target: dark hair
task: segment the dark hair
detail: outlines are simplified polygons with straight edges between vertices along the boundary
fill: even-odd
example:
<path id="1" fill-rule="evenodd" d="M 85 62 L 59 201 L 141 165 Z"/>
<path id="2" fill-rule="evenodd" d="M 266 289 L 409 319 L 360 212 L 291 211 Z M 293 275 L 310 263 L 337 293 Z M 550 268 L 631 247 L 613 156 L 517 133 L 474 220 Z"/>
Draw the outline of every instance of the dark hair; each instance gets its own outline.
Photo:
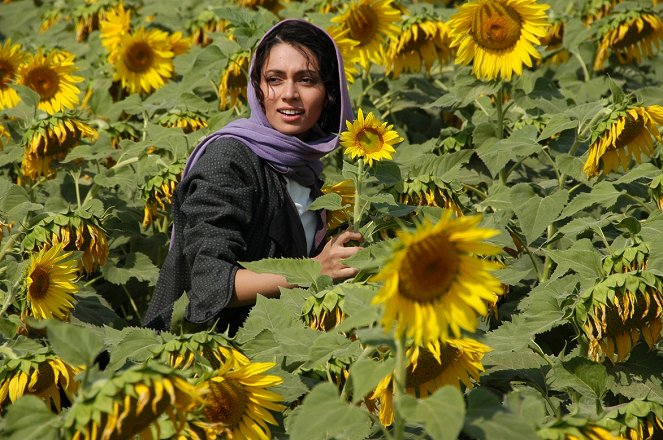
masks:
<path id="1" fill-rule="evenodd" d="M 325 133 L 335 133 L 339 130 L 341 106 L 338 62 L 333 41 L 325 32 L 315 26 L 305 22 L 293 20 L 285 22 L 277 27 L 263 39 L 256 49 L 253 68 L 250 74 L 250 79 L 261 106 L 265 100 L 260 86 L 262 71 L 266 58 L 273 47 L 281 43 L 287 43 L 300 50 L 310 63 L 309 56 L 305 49 L 315 56 L 319 69 L 319 74 L 325 86 L 326 94 L 325 103 L 318 124 Z"/>

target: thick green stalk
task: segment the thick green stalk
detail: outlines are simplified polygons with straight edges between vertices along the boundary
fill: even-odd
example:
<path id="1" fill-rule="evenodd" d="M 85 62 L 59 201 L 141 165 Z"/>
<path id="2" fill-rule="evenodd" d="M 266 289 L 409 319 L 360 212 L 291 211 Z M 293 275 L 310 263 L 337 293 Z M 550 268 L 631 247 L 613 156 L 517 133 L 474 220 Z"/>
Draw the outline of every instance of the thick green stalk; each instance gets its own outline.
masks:
<path id="1" fill-rule="evenodd" d="M 353 214 L 353 230 L 358 232 L 361 225 L 361 220 L 362 210 L 360 204 L 360 194 L 362 190 L 363 177 L 364 169 L 364 163 L 363 158 L 359 158 L 357 165 L 357 174 L 355 182 L 355 196 Z"/>
<path id="2" fill-rule="evenodd" d="M 407 363 L 405 347 L 406 341 L 405 335 L 401 335 L 395 337 L 396 351 L 396 363 L 394 373 L 394 402 L 398 402 L 401 397 L 405 395 L 406 391 L 406 385 Z M 398 405 L 393 405 L 394 417 L 394 440 L 403 440 L 405 432 L 405 420 L 398 409 Z"/>

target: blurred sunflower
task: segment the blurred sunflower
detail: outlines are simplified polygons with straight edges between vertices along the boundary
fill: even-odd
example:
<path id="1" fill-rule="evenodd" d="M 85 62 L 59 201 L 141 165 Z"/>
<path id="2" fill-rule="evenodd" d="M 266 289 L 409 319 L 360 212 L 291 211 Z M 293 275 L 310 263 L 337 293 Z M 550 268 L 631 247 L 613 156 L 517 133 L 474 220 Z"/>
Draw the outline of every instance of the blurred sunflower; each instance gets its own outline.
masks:
<path id="1" fill-rule="evenodd" d="M 237 4 L 243 7 L 254 9 L 264 8 L 277 15 L 284 7 L 283 3 L 287 3 L 290 0 L 236 0 Z"/>
<path id="2" fill-rule="evenodd" d="M 655 412 L 651 412 L 643 417 L 641 416 L 635 419 L 638 426 L 627 428 L 624 437 L 629 440 L 653 440 L 663 438 L 663 407 L 658 406 L 658 416 Z M 633 425 L 633 421 L 631 418 L 629 425 Z"/>
<path id="3" fill-rule="evenodd" d="M 187 52 L 190 48 L 192 44 L 192 39 L 189 37 L 185 37 L 182 33 L 178 31 L 168 35 L 168 40 L 171 51 L 177 56 Z"/>
<path id="4" fill-rule="evenodd" d="M 642 153 L 651 156 L 654 152 L 654 144 L 652 140 L 652 136 L 660 142 L 661 137 L 657 126 L 663 125 L 663 106 L 653 105 L 647 107 L 631 106 L 623 110 L 619 109 L 612 112 L 605 121 L 598 125 L 598 129 L 593 132 L 589 149 L 589 154 L 583 169 L 588 176 L 604 175 L 617 170 L 620 166 L 626 171 L 629 167 L 632 156 L 638 164 L 643 162 Z"/>
<path id="5" fill-rule="evenodd" d="M 182 171 L 184 167 L 185 163 L 177 163 L 166 167 L 157 175 L 150 178 L 142 189 L 145 200 L 143 227 L 148 227 L 159 215 L 159 209 L 163 212 L 167 212 L 172 202 L 172 198 L 176 187 L 180 180 Z"/>
<path id="6" fill-rule="evenodd" d="M 540 39 L 546 35 L 548 26 L 546 11 L 550 6 L 546 4 L 537 5 L 536 0 L 473 0 L 460 6 L 458 11 L 451 18 L 448 23 L 452 48 L 458 47 L 455 62 L 464 65 L 473 62 L 472 73 L 480 79 L 492 80 L 498 78 L 510 80 L 513 73 L 521 76 L 523 66 L 532 67 L 532 60 L 542 58 L 535 46 L 540 44 Z"/>
<path id="7" fill-rule="evenodd" d="M 339 26 L 333 26 L 327 29 L 328 32 L 336 44 L 344 62 L 344 69 L 346 80 L 350 84 L 354 83 L 355 76 L 359 74 L 359 70 L 356 65 L 360 60 L 359 54 L 356 48 L 360 43 L 348 37 L 350 30 Z"/>
<path id="8" fill-rule="evenodd" d="M 130 439 L 139 434 L 143 438 L 149 438 L 150 426 L 155 425 L 164 413 L 171 421 L 176 431 L 181 431 L 189 412 L 202 403 L 204 396 L 204 389 L 190 384 L 175 370 L 160 364 L 151 363 L 147 365 L 136 365 L 118 372 L 110 379 L 103 381 L 99 385 L 86 390 L 77 398 L 64 417 L 64 427 L 71 440 L 88 440 L 117 438 Z"/>
<path id="9" fill-rule="evenodd" d="M 441 345 L 439 354 L 422 347 L 410 347 L 407 351 L 408 364 L 406 372 L 406 393 L 422 398 L 429 396 L 444 385 L 452 385 L 458 387 L 462 384 L 468 388 L 473 388 L 473 381 L 478 381 L 480 373 L 484 371 L 482 360 L 486 352 L 490 351 L 489 347 L 471 339 L 450 339 Z M 379 419 L 383 425 L 388 426 L 392 424 L 394 419 L 393 406 L 393 376 L 391 373 L 380 381 L 370 399 L 379 401 Z"/>
<path id="10" fill-rule="evenodd" d="M 660 340 L 663 327 L 663 281 L 654 275 L 646 272 L 634 273 L 619 273 L 611 275 L 583 294 L 582 301 L 576 308 L 576 317 L 589 341 L 588 356 L 595 361 L 600 361 L 605 358 L 612 362 L 621 362 L 628 358 L 632 349 L 638 342 L 641 335 L 651 350 Z"/>
<path id="11" fill-rule="evenodd" d="M 48 407 L 60 413 L 62 406 L 62 396 L 71 401 L 79 385 L 75 377 L 80 370 L 68 364 L 55 355 L 44 350 L 36 352 L 25 352 L 10 359 L 6 357 L 0 368 L 0 412 L 24 395 L 35 395 L 44 401 Z"/>
<path id="12" fill-rule="evenodd" d="M 214 377 L 206 382 L 209 392 L 203 408 L 204 419 L 192 423 L 202 428 L 213 438 L 242 439 L 271 439 L 271 433 L 268 424 L 278 425 L 270 411 L 280 412 L 286 408 L 280 403 L 283 397 L 267 388 L 279 385 L 283 380 L 279 376 L 262 374 L 276 364 L 269 362 L 266 363 L 251 363 L 233 368 L 231 363 L 224 364 Z"/>
<path id="13" fill-rule="evenodd" d="M 404 204 L 422 206 L 432 206 L 444 208 L 453 211 L 457 217 L 463 215 L 460 202 L 456 194 L 449 184 L 433 175 L 422 176 L 408 176 L 398 185 L 400 202 Z"/>
<path id="14" fill-rule="evenodd" d="M 653 178 L 649 185 L 649 191 L 651 195 L 659 210 L 663 210 L 663 174 L 660 175 Z"/>
<path id="15" fill-rule="evenodd" d="M 502 252 L 500 248 L 483 241 L 495 235 L 498 231 L 478 227 L 481 216 L 465 216 L 452 219 L 450 211 L 445 211 L 443 217 L 434 225 L 425 219 L 413 232 L 405 230 L 399 231 L 400 244 L 396 245 L 391 259 L 372 280 L 385 282 L 372 301 L 385 307 L 382 322 L 387 331 L 395 322 L 397 335 L 404 334 L 412 338 L 415 345 L 439 344 L 439 339 L 446 340 L 450 331 L 455 336 L 459 336 L 462 329 L 473 331 L 477 328 L 477 315 L 486 315 L 489 305 L 504 291 L 500 281 L 489 272 L 502 267 L 497 263 L 481 259 L 478 255 L 496 255 Z"/>
<path id="16" fill-rule="evenodd" d="M 15 82 L 19 68 L 26 56 L 22 51 L 20 44 L 12 44 L 11 39 L 7 39 L 0 47 L 0 110 L 14 107 L 20 100 L 20 98 L 15 90 L 8 86 Z"/>
<path id="17" fill-rule="evenodd" d="M 395 23 L 401 19 L 401 12 L 392 4 L 392 0 L 354 0 L 346 4 L 340 14 L 330 20 L 340 25 L 342 29 L 348 31 L 347 38 L 358 42 L 354 49 L 358 54 L 359 63 L 364 69 L 368 68 L 371 62 L 377 63 L 381 62 L 381 44 L 388 39 L 396 39 L 400 33 L 400 29 Z"/>
<path id="18" fill-rule="evenodd" d="M 443 21 L 425 19 L 423 20 L 409 21 L 404 26 L 398 39 L 390 42 L 385 55 L 385 63 L 386 73 L 398 78 L 402 72 L 411 73 L 420 72 L 423 68 L 428 74 L 436 61 L 441 65 L 448 63 L 452 57 L 452 51 L 449 46 L 450 42 L 447 25 Z"/>
<path id="19" fill-rule="evenodd" d="M 121 37 L 117 47 L 110 52 L 109 60 L 115 69 L 113 80 L 120 80 L 122 87 L 132 93 L 149 93 L 162 87 L 173 76 L 173 57 L 175 56 L 168 33 L 157 29 L 149 29 L 139 28 L 134 32 L 125 34 Z"/>
<path id="20" fill-rule="evenodd" d="M 218 16 L 212 10 L 204 10 L 194 19 L 190 23 L 187 27 L 189 33 L 193 44 L 197 44 L 203 47 L 208 45 L 213 41 L 209 34 L 224 32 L 229 39 L 233 40 L 229 25 L 231 23 L 226 19 Z"/>
<path id="21" fill-rule="evenodd" d="M 546 46 L 546 52 L 554 52 L 553 55 L 547 56 L 546 60 L 553 64 L 562 64 L 570 58 L 570 54 L 567 50 L 562 48 L 564 32 L 564 20 L 555 20 L 550 26 L 546 35 L 540 39 L 541 46 Z"/>
<path id="22" fill-rule="evenodd" d="M 48 250 L 44 249 L 31 256 L 29 266 L 24 281 L 25 294 L 27 308 L 26 313 L 38 319 L 56 318 L 62 320 L 66 320 L 75 303 L 74 295 L 79 291 L 75 281 L 77 276 L 76 271 L 75 260 L 71 259 L 71 252 L 64 252 L 61 244 L 51 246 Z"/>
<path id="23" fill-rule="evenodd" d="M 85 41 L 92 32 L 99 29 L 101 22 L 107 19 L 108 14 L 117 14 L 117 9 L 124 6 L 119 0 L 108 0 L 102 1 L 94 0 L 88 1 L 73 10 L 71 14 L 73 19 L 76 32 L 76 40 L 79 42 Z"/>
<path id="24" fill-rule="evenodd" d="M 114 7 L 107 11 L 104 15 L 99 24 L 100 33 L 100 37 L 102 44 L 109 53 L 113 52 L 120 47 L 120 43 L 124 35 L 129 33 L 131 28 L 131 10 L 125 10 L 123 3 L 121 2 Z"/>
<path id="25" fill-rule="evenodd" d="M 226 67 L 221 76 L 218 89 L 219 101 L 219 108 L 222 110 L 241 107 L 242 103 L 247 100 L 247 96 L 249 57 L 249 52 L 241 52 L 234 55 L 230 58 Z"/>
<path id="26" fill-rule="evenodd" d="M 184 133 L 190 133 L 201 128 L 207 127 L 207 118 L 205 114 L 197 111 L 173 109 L 161 116 L 158 121 L 160 125 L 167 127 L 178 127 L 182 129 Z"/>
<path id="27" fill-rule="evenodd" d="M 50 28 L 60 20 L 65 12 L 65 5 L 61 4 L 53 3 L 50 8 L 44 10 L 41 17 L 41 22 L 39 28 L 40 32 L 44 32 Z"/>
<path id="28" fill-rule="evenodd" d="M 349 155 L 353 158 L 359 157 L 365 160 L 370 167 L 373 161 L 379 161 L 385 159 L 390 160 L 395 150 L 392 145 L 405 140 L 386 122 L 382 123 L 374 117 L 373 113 L 369 112 L 365 119 L 361 109 L 359 109 L 357 118 L 354 122 L 346 121 L 347 131 L 342 132 L 340 136 L 340 143 L 345 149 L 345 154 Z"/>
<path id="29" fill-rule="evenodd" d="M 28 56 L 26 62 L 19 67 L 17 83 L 27 86 L 36 92 L 40 98 L 38 108 L 52 114 L 68 109 L 73 109 L 79 102 L 80 89 L 75 84 L 84 81 L 83 77 L 73 75 L 78 69 L 74 63 L 75 56 L 67 51 L 53 50 L 45 53 L 40 49 L 37 53 Z"/>
<path id="30" fill-rule="evenodd" d="M 635 62 L 640 63 L 644 57 L 652 57 L 663 39 L 663 20 L 658 15 L 645 11 L 629 11 L 610 18 L 608 25 L 600 29 L 600 42 L 593 67 L 595 71 L 601 70 L 609 56 L 610 52 L 614 53 L 619 63 L 624 64 Z"/>
<path id="31" fill-rule="evenodd" d="M 341 197 L 341 204 L 345 208 L 337 210 L 327 210 L 326 215 L 327 229 L 330 231 L 348 223 L 352 217 L 355 198 L 355 187 L 352 179 L 347 179 L 334 184 L 326 184 L 321 188 L 321 192 L 324 194 L 336 193 Z"/>
<path id="32" fill-rule="evenodd" d="M 582 21 L 588 26 L 604 17 L 608 16 L 614 7 L 623 0 L 591 0 L 583 2 L 582 13 L 581 11 Z"/>
<path id="33" fill-rule="evenodd" d="M 1 152 L 4 148 L 4 143 L 3 138 L 7 139 L 11 139 L 11 136 L 9 132 L 5 127 L 4 125 L 0 124 L 0 150 Z"/>
<path id="34" fill-rule="evenodd" d="M 50 177 L 55 175 L 55 170 L 52 166 L 53 161 L 58 161 L 64 159 L 70 150 L 79 144 L 84 137 L 93 142 L 97 139 L 98 133 L 95 129 L 74 115 L 70 114 L 58 113 L 37 121 L 25 131 L 23 138 L 25 150 L 21 166 L 22 172 L 25 177 L 34 180 L 40 176 Z"/>

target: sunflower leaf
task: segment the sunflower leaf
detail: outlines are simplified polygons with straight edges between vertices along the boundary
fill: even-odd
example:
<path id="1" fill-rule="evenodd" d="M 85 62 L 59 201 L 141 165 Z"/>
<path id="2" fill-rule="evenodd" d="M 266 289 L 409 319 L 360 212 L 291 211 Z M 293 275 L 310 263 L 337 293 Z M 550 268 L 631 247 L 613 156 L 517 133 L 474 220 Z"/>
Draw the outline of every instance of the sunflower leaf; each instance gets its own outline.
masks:
<path id="1" fill-rule="evenodd" d="M 648 351 L 646 344 L 640 344 L 634 348 L 628 360 L 622 363 L 616 364 L 608 367 L 608 373 L 611 379 L 609 383 L 609 388 L 613 393 L 622 395 L 629 399 L 646 399 L 657 403 L 663 406 L 663 354 L 659 351 Z"/>
<path id="2" fill-rule="evenodd" d="M 396 400 L 396 406 L 408 420 L 421 424 L 433 440 L 455 440 L 461 432 L 465 415 L 465 404 L 462 393 L 454 386 L 448 385 L 440 388 L 427 398 L 419 399 L 407 394 Z"/>
<path id="3" fill-rule="evenodd" d="M 515 414 L 502 404 L 493 393 L 480 387 L 471 391 L 467 398 L 467 407 L 463 432 L 473 438 L 479 440 L 527 439 L 533 439 L 538 437 L 530 422 L 519 414 Z"/>
<path id="4" fill-rule="evenodd" d="M 43 321 L 43 325 L 47 330 L 47 335 L 54 352 L 69 364 L 76 365 L 91 366 L 97 356 L 102 350 L 104 346 L 103 336 L 90 326 L 79 326 L 55 320 Z"/>
<path id="5" fill-rule="evenodd" d="M 548 226 L 554 222 L 562 211 L 568 199 L 568 191 L 564 190 L 558 190 L 551 195 L 543 198 L 534 193 L 532 187 L 528 184 L 518 184 L 513 187 L 511 193 L 511 199 L 514 211 L 518 219 L 521 228 L 529 244 L 535 241 Z"/>
<path id="6" fill-rule="evenodd" d="M 583 396 L 600 400 L 606 393 L 609 389 L 614 379 L 608 375 L 605 366 L 591 361 L 583 357 L 575 357 L 565 361 L 561 361 L 555 364 L 548 374 L 547 379 L 549 386 L 555 390 L 576 392 Z"/>
<path id="7" fill-rule="evenodd" d="M 311 259 L 291 258 L 269 258 L 251 262 L 238 262 L 245 268 L 260 273 L 271 273 L 285 276 L 289 283 L 304 287 L 308 287 L 314 284 L 320 274 L 320 264 L 316 261 Z"/>
<path id="8" fill-rule="evenodd" d="M 584 276 L 595 278 L 603 275 L 602 262 L 602 256 L 596 249 L 593 243 L 588 239 L 583 239 L 574 242 L 571 248 L 565 250 L 545 249 L 545 253 L 551 257 L 557 265 L 551 279 L 557 278 L 565 274 L 568 270 L 572 270 Z"/>
<path id="9" fill-rule="evenodd" d="M 389 358 L 383 361 L 376 361 L 371 359 L 363 358 L 352 364 L 349 374 L 349 380 L 352 386 L 353 395 L 352 402 L 358 403 L 375 388 L 384 377 L 393 372 L 395 363 L 394 358 Z"/>
<path id="10" fill-rule="evenodd" d="M 56 440 L 61 439 L 58 428 L 62 419 L 55 414 L 51 412 L 44 402 L 38 397 L 30 395 L 25 395 L 8 407 L 7 412 L 0 425 L 0 432 L 2 432 L 2 438 L 9 440 Z"/>

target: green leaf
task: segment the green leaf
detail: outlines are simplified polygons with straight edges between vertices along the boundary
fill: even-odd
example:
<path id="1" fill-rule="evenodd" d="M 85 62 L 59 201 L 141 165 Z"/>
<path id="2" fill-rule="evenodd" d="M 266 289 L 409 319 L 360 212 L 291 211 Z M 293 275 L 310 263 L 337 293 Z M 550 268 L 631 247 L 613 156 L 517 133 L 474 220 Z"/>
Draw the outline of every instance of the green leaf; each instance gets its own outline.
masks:
<path id="1" fill-rule="evenodd" d="M 526 126 L 515 131 L 506 139 L 498 140 L 495 138 L 491 138 L 480 144 L 476 151 L 478 155 L 488 168 L 493 177 L 497 176 L 509 161 L 526 157 L 541 151 L 542 147 L 536 141 L 537 130 L 535 126 Z"/>
<path id="2" fill-rule="evenodd" d="M 349 379 L 352 385 L 353 395 L 352 403 L 359 403 L 364 397 L 376 387 L 381 380 L 389 374 L 393 373 L 395 362 L 393 358 L 389 358 L 383 361 L 378 361 L 366 358 L 363 358 L 352 364 L 349 373 Z"/>
<path id="3" fill-rule="evenodd" d="M 538 137 L 536 141 L 541 141 L 561 132 L 568 129 L 575 128 L 579 125 L 577 120 L 573 120 L 567 115 L 562 113 L 558 113 L 553 115 L 548 122 Z"/>
<path id="4" fill-rule="evenodd" d="M 663 354 L 660 350 L 648 351 L 646 344 L 640 344 L 633 349 L 627 361 L 610 366 L 608 366 L 608 373 L 611 379 L 608 383 L 613 393 L 622 395 L 629 399 L 646 399 L 657 403 L 663 406 Z"/>
<path id="5" fill-rule="evenodd" d="M 512 412 L 498 401 L 497 397 L 489 391 L 481 388 L 476 388 L 470 392 L 467 398 L 467 408 L 463 432 L 472 438 L 478 440 L 530 439 L 539 438 L 528 420 L 521 416 Z"/>
<path id="6" fill-rule="evenodd" d="M 520 226 L 529 244 L 539 238 L 543 231 L 556 220 L 564 207 L 568 199 L 568 191 L 562 189 L 555 192 L 552 195 L 542 198 L 535 194 L 531 186 L 525 183 L 516 185 L 512 188 L 511 197 L 514 211 L 519 221 Z"/>
<path id="7" fill-rule="evenodd" d="M 236 337 L 237 341 L 242 344 L 250 342 L 260 333 L 264 331 L 273 333 L 278 329 L 285 329 L 297 326 L 302 327 L 304 326 L 303 322 L 298 318 L 302 307 L 276 298 L 272 299 L 258 294 L 255 304 L 243 326 L 239 330 Z"/>
<path id="8" fill-rule="evenodd" d="M 162 345 L 162 339 L 153 330 L 140 328 L 129 328 L 122 331 L 124 335 L 121 340 L 110 349 L 110 361 L 107 367 L 111 371 L 120 369 L 128 362 L 142 362 L 150 358 L 154 349 Z"/>
<path id="9" fill-rule="evenodd" d="M 291 440 L 322 440 L 333 439 L 359 440 L 364 439 L 369 435 L 371 423 L 370 418 L 367 412 L 351 404 L 341 401 L 337 389 L 333 384 L 326 382 L 315 387 L 305 398 L 301 406 L 296 409 L 286 420 L 286 427 Z"/>
<path id="10" fill-rule="evenodd" d="M 616 189 L 614 185 L 606 181 L 601 181 L 594 186 L 589 193 L 585 192 L 580 194 L 571 200 L 562 212 L 559 218 L 562 219 L 574 215 L 580 211 L 596 204 L 606 207 L 612 207 L 623 192 Z"/>
<path id="11" fill-rule="evenodd" d="M 8 406 L 6 414 L 2 420 L 0 432 L 2 432 L 2 438 L 8 440 L 60 440 L 59 429 L 63 420 L 52 412 L 40 398 L 32 395 L 25 395 L 12 404 Z"/>
<path id="12" fill-rule="evenodd" d="M 135 252 L 127 255 L 122 265 L 116 260 L 110 259 L 101 269 L 102 274 L 107 281 L 114 284 L 121 285 L 126 284 L 132 277 L 140 281 L 148 281 L 151 286 L 155 285 L 159 274 L 159 270 L 152 262 L 148 256 L 140 252 Z"/>
<path id="13" fill-rule="evenodd" d="M 354 360 L 361 354 L 362 350 L 358 341 L 352 341 L 339 333 L 321 333 L 309 348 L 309 356 L 310 360 L 303 365 L 302 368 L 309 369 L 325 368 L 327 362 L 332 359 L 347 360 Z"/>
<path id="14" fill-rule="evenodd" d="M 316 199 L 309 205 L 308 209 L 313 211 L 322 209 L 333 210 L 331 211 L 344 209 L 344 205 L 342 203 L 342 198 L 339 194 L 335 193 L 329 193 L 321 196 Z"/>
<path id="15" fill-rule="evenodd" d="M 454 386 L 447 385 L 438 389 L 431 395 L 424 399 L 419 399 L 407 394 L 396 400 L 396 407 L 407 420 L 421 424 L 433 440 L 455 440 L 461 432 L 465 415 L 465 404 L 462 393 Z"/>
<path id="16" fill-rule="evenodd" d="M 602 256 L 596 249 L 592 242 L 588 239 L 583 239 L 574 242 L 571 248 L 565 250 L 545 249 L 543 251 L 554 260 L 557 266 L 551 278 L 554 279 L 564 275 L 568 270 L 572 270 L 579 274 L 589 277 L 595 278 L 603 275 L 602 262 Z"/>
<path id="17" fill-rule="evenodd" d="M 126 325 L 125 321 L 117 314 L 106 300 L 100 295 L 93 291 L 80 290 L 76 296 L 77 301 L 74 310 L 72 314 L 74 318 L 81 322 L 97 326 L 109 325 L 115 327 L 121 327 Z"/>
<path id="18" fill-rule="evenodd" d="M 290 284 L 296 285 L 304 287 L 308 287 L 315 283 L 320 273 L 320 263 L 312 259 L 290 258 L 270 258 L 252 262 L 240 262 L 241 265 L 247 269 L 260 273 L 271 273 L 285 276 Z"/>
<path id="19" fill-rule="evenodd" d="M 289 366 L 293 363 L 302 364 L 310 359 L 309 350 L 321 333 L 313 329 L 306 327 L 295 327 L 291 328 L 274 330 L 274 339 L 285 358 L 284 360 L 285 366 Z"/>
<path id="20" fill-rule="evenodd" d="M 584 396 L 600 400 L 608 390 L 611 382 L 604 365 L 593 362 L 583 357 L 574 357 L 567 361 L 562 361 L 555 364 L 548 374 L 547 378 L 549 386 L 555 390 L 568 392 L 570 391 L 577 392 Z"/>
<path id="21" fill-rule="evenodd" d="M 48 339 L 54 352 L 69 364 L 76 365 L 90 366 L 104 347 L 103 336 L 97 330 L 87 326 L 79 326 L 55 320 L 48 320 L 43 323 L 47 330 Z"/>

